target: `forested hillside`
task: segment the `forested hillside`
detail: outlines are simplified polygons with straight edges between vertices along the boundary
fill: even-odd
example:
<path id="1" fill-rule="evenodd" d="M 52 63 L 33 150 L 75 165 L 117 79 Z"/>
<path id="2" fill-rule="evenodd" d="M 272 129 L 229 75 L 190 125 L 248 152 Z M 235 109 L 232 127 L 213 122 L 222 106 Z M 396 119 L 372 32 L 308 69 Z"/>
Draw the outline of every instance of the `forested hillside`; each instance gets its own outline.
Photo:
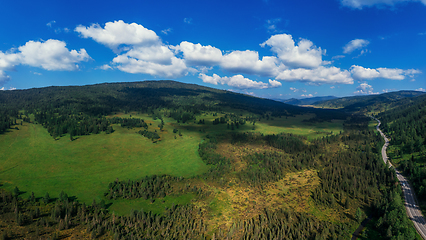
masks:
<path id="1" fill-rule="evenodd" d="M 421 200 L 421 207 L 424 212 L 426 209 L 424 199 L 426 199 L 426 96 L 422 95 L 414 98 L 408 103 L 401 104 L 401 106 L 390 111 L 387 111 L 378 115 L 379 119 L 382 121 L 385 134 L 391 138 L 391 147 L 389 155 L 392 161 L 396 163 L 404 172 L 409 178 L 416 192 L 418 199 Z"/>
<path id="2" fill-rule="evenodd" d="M 355 112 L 363 114 L 368 113 L 375 113 L 390 110 L 394 108 L 399 106 L 402 102 L 408 103 L 412 101 L 411 97 L 412 98 L 424 94 L 424 92 L 414 91 L 400 91 L 396 92 L 393 92 L 376 95 L 356 96 L 350 97 L 346 97 L 330 100 L 325 101 L 321 101 L 314 103 L 315 106 L 323 108 L 341 109 L 347 112 Z"/>
<path id="3" fill-rule="evenodd" d="M 243 110 L 263 116 L 268 113 L 271 117 L 286 116 L 294 116 L 298 114 L 311 113 L 316 114 L 312 121 L 324 121 L 334 119 L 345 119 L 346 115 L 333 110 L 332 115 L 329 110 L 306 109 L 274 101 L 200 86 L 169 81 L 147 81 L 131 83 L 113 83 L 84 86 L 56 87 L 0 92 L 0 109 L 1 113 L 0 134 L 14 124 L 11 119 L 21 119 L 29 122 L 29 118 L 22 118 L 30 115 L 34 116 L 33 120 L 41 124 L 48 129 L 49 133 L 55 138 L 64 134 L 83 135 L 108 131 L 109 122 L 103 116 L 109 115 L 115 112 L 128 112 L 133 111 L 158 115 L 158 109 L 165 108 L 170 109 L 170 115 L 177 120 L 186 121 L 193 118 L 202 111 L 222 111 L 229 108 Z"/>
<path id="4" fill-rule="evenodd" d="M 311 105 L 317 102 L 329 100 L 334 99 L 338 98 L 337 97 L 331 96 L 325 96 L 321 97 L 315 97 L 299 99 L 291 98 L 293 99 L 281 100 L 281 101 L 288 104 L 295 105 Z"/>

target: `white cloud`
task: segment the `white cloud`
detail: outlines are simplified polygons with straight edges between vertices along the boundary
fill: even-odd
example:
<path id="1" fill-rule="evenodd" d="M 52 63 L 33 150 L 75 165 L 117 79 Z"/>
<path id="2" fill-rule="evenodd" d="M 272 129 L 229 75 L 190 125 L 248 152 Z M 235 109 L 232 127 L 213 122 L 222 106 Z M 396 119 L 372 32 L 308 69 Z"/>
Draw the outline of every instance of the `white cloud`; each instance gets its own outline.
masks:
<path id="1" fill-rule="evenodd" d="M 207 46 L 203 46 L 200 44 L 194 44 L 186 41 L 182 41 L 179 45 L 175 47 L 175 50 L 183 52 L 183 56 L 187 64 L 191 66 L 211 66 L 219 64 L 222 60 L 222 52 L 220 49 L 213 47 L 209 45 Z"/>
<path id="2" fill-rule="evenodd" d="M 53 20 L 54 21 L 51 21 L 46 24 L 48 27 L 53 27 L 51 26 L 57 22 Z"/>
<path id="3" fill-rule="evenodd" d="M 279 82 L 274 80 L 269 80 L 269 83 L 266 83 L 258 81 L 254 81 L 250 79 L 246 78 L 245 78 L 241 75 L 235 75 L 231 77 L 221 77 L 217 74 L 213 74 L 213 76 L 209 76 L 202 73 L 200 73 L 199 78 L 203 80 L 203 82 L 212 84 L 217 85 L 219 84 L 224 85 L 228 85 L 228 86 L 240 89 L 259 89 L 274 88 L 282 86 L 283 85 Z"/>
<path id="4" fill-rule="evenodd" d="M 114 58 L 113 62 L 119 70 L 130 73 L 138 73 L 149 74 L 155 76 L 165 77 L 170 78 L 177 78 L 186 75 L 188 69 L 183 60 L 172 56 L 170 64 L 164 64 L 157 62 L 149 61 L 141 59 L 135 58 L 126 54 L 122 54 Z"/>
<path id="5" fill-rule="evenodd" d="M 184 20 L 184 23 L 191 24 L 192 24 L 192 18 L 184 18 L 183 22 Z"/>
<path id="6" fill-rule="evenodd" d="M 410 82 L 415 82 L 416 80 L 415 79 L 411 79 Z"/>
<path id="7" fill-rule="evenodd" d="M 267 45 L 271 47 L 271 51 L 277 54 L 278 58 L 286 65 L 291 67 L 295 67 L 314 68 L 319 66 L 323 64 L 322 59 L 322 55 L 325 54 L 325 50 L 315 47 L 311 41 L 305 39 L 301 39 L 296 46 L 294 41 L 291 35 L 287 34 L 278 34 L 272 36 L 266 41 L 260 45 L 263 47 Z"/>
<path id="8" fill-rule="evenodd" d="M 293 87 L 290 87 L 289 89 L 294 92 L 298 92 L 300 90 Z"/>
<path id="9" fill-rule="evenodd" d="M 172 64 L 172 58 L 174 57 L 174 53 L 166 46 L 162 45 L 152 45 L 154 46 L 144 47 L 146 46 L 140 47 L 135 47 L 130 50 L 126 53 L 124 55 L 140 60 L 156 63 L 163 65 L 168 65 Z"/>
<path id="10" fill-rule="evenodd" d="M 4 53 L 0 51 L 0 70 L 13 70 L 14 67 L 19 64 L 21 55 L 17 53 Z"/>
<path id="11" fill-rule="evenodd" d="M 105 64 L 101 66 L 96 69 L 108 70 L 112 70 L 113 69 L 110 65 L 106 64 Z"/>
<path id="12" fill-rule="evenodd" d="M 350 70 L 352 74 L 353 78 L 360 80 L 377 78 L 381 75 L 380 74 L 377 70 L 368 68 L 361 67 L 363 66 L 352 65 L 350 69 Z"/>
<path id="13" fill-rule="evenodd" d="M 394 91 L 397 89 L 384 89 L 381 91 L 385 93 Z"/>
<path id="14" fill-rule="evenodd" d="M 98 24 L 92 24 L 89 28 L 81 25 L 75 28 L 76 32 L 80 33 L 83 38 L 92 38 L 97 42 L 105 45 L 115 51 L 120 51 L 116 48 L 122 44 L 131 45 L 142 45 L 147 46 L 160 43 L 160 39 L 155 32 L 146 28 L 141 25 L 134 23 L 129 24 L 119 20 L 120 21 L 109 22 L 105 23 L 105 27 L 103 28 Z"/>
<path id="15" fill-rule="evenodd" d="M 336 86 L 331 86 L 330 89 L 334 89 L 335 87 Z"/>
<path id="16" fill-rule="evenodd" d="M 426 0 L 341 0 L 341 5 L 357 9 L 361 9 L 364 7 L 371 7 L 375 5 L 379 6 L 384 5 L 394 6 L 395 5 L 399 3 L 406 2 L 422 2 L 425 6 L 426 4 Z"/>
<path id="17" fill-rule="evenodd" d="M 173 30 L 170 28 L 168 28 L 161 31 L 161 32 L 166 35 L 168 35 L 168 33 L 169 33 Z"/>
<path id="18" fill-rule="evenodd" d="M 314 96 L 311 94 L 302 94 L 301 97 L 306 97 L 309 98 Z"/>
<path id="19" fill-rule="evenodd" d="M 16 88 L 12 87 L 8 88 L 10 89 L 5 89 L 5 87 L 1 87 L 3 88 L 0 88 L 0 91 L 11 90 L 16 90 Z"/>
<path id="20" fill-rule="evenodd" d="M 62 41 L 51 39 L 44 42 L 40 42 L 28 41 L 25 45 L 18 48 L 20 52 L 19 55 L 19 63 L 35 67 L 39 67 L 48 70 L 76 70 L 79 68 L 77 63 L 83 61 L 87 61 L 92 58 L 90 58 L 85 49 L 80 49 L 80 51 L 73 50 L 69 51 L 66 47 L 66 43 Z"/>
<path id="21" fill-rule="evenodd" d="M 419 74 L 422 72 L 421 71 L 414 69 L 410 69 L 406 70 L 394 68 L 379 68 L 375 69 L 365 68 L 361 66 L 353 65 L 352 65 L 350 69 L 350 73 L 351 72 L 354 79 L 361 80 L 371 79 L 378 78 L 382 78 L 394 80 L 403 80 L 407 76 L 413 77 L 415 74 Z"/>
<path id="22" fill-rule="evenodd" d="M 220 64 L 222 68 L 229 71 L 234 73 L 238 73 L 253 74 L 263 76 L 275 76 L 278 74 L 279 70 L 285 68 L 283 64 L 277 67 L 278 62 L 277 58 L 272 56 L 264 56 L 260 61 L 258 52 L 248 50 L 244 51 L 234 51 L 228 54 L 224 55 L 221 63 Z"/>
<path id="23" fill-rule="evenodd" d="M 10 80 L 10 77 L 7 75 L 6 74 L 4 71 L 0 70 L 0 86 L 4 84 L 5 83 Z"/>
<path id="24" fill-rule="evenodd" d="M 365 48 L 369 43 L 370 42 L 364 39 L 355 39 L 353 40 L 352 40 L 343 47 L 343 53 L 347 54 L 351 53 L 355 50 Z"/>
<path id="25" fill-rule="evenodd" d="M 368 83 L 361 83 L 356 89 L 359 91 L 355 91 L 354 94 L 378 94 L 378 92 L 373 92 L 373 90 L 372 86 L 367 84 Z"/>
<path id="26" fill-rule="evenodd" d="M 337 56 L 333 56 L 332 59 L 332 60 L 344 58 L 346 56 L 342 55 L 335 55 Z"/>
<path id="27" fill-rule="evenodd" d="M 416 91 L 419 91 L 426 92 L 426 89 L 421 88 L 417 88 L 419 89 L 416 89 Z"/>
<path id="28" fill-rule="evenodd" d="M 345 70 L 342 71 L 340 68 L 334 67 L 327 67 L 321 66 L 314 69 L 306 69 L 302 68 L 292 69 L 285 70 L 279 73 L 279 74 L 276 78 L 277 80 L 292 81 L 298 81 L 307 82 L 319 85 L 322 84 L 353 84 L 353 80 L 351 76 L 349 71 Z"/>
<path id="29" fill-rule="evenodd" d="M 269 81 L 268 81 L 270 86 L 273 88 L 281 87 L 282 85 L 282 83 L 278 81 L 269 79 Z"/>
<path id="30" fill-rule="evenodd" d="M 274 19 L 270 19 L 266 20 L 266 24 L 265 26 L 267 29 L 269 33 L 275 33 L 280 32 L 277 28 L 276 24 L 280 22 L 281 22 L 281 18 L 278 18 Z"/>
<path id="31" fill-rule="evenodd" d="M 25 45 L 21 46 L 17 49 L 12 49 L 11 52 L 4 53 L 0 51 L 0 83 L 8 80 L 11 78 L 3 71 L 10 71 L 17 65 L 25 65 L 42 68 L 46 70 L 57 70 L 61 71 L 66 70 L 76 70 L 79 68 L 78 63 L 84 61 L 88 61 L 90 58 L 85 49 L 80 49 L 79 51 L 73 50 L 68 50 L 65 42 L 52 39 L 50 39 L 44 42 L 28 41 Z"/>
<path id="32" fill-rule="evenodd" d="M 362 56 L 363 55 L 368 54 L 366 53 L 371 53 L 371 51 L 367 49 L 362 49 L 364 50 L 361 50 L 360 54 L 355 57 L 352 58 L 358 58 Z"/>

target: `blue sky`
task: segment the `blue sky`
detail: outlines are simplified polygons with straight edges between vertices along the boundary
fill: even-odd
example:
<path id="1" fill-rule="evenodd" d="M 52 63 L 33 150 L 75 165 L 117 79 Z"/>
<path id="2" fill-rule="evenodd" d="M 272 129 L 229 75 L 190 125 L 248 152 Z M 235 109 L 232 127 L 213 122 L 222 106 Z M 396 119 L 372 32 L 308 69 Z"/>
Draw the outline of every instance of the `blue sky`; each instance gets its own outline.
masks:
<path id="1" fill-rule="evenodd" d="M 190 1 L 4 1 L 0 5 L 0 89 L 5 90 L 52 86 L 83 85 L 107 82 L 124 82 L 167 79 L 255 95 L 261 97 L 287 99 L 329 95 L 342 96 L 383 93 L 388 91 L 409 90 L 426 91 L 426 0 L 326 0 L 322 1 L 306 0 L 261 0 L 241 1 L 199 0 Z"/>

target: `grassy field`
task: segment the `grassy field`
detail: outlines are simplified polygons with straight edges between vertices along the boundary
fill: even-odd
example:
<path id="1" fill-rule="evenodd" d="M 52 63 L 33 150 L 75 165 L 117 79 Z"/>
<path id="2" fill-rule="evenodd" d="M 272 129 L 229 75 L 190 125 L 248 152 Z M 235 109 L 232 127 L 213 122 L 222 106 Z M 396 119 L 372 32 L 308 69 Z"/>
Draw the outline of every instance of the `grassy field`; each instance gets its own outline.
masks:
<path id="1" fill-rule="evenodd" d="M 186 123 L 177 123 L 174 119 L 164 118 L 165 125 L 162 132 L 157 126 L 162 121 L 153 119 L 147 115 L 143 114 L 130 113 L 126 114 L 119 113 L 114 116 L 125 117 L 142 118 L 148 123 L 150 132 L 156 130 L 160 137 L 160 141 L 154 143 L 150 140 L 136 133 L 139 129 L 127 129 L 113 124 L 115 132 L 108 134 L 102 133 L 97 135 L 79 136 L 73 141 L 66 135 L 55 141 L 41 125 L 25 123 L 19 126 L 19 131 L 14 129 L 0 136 L 0 183 L 4 188 L 11 190 L 17 186 L 23 193 L 25 199 L 32 191 L 37 196 L 42 197 L 48 192 L 51 197 L 57 197 L 61 191 L 65 191 L 69 196 L 75 196 L 82 202 L 91 203 L 94 199 L 98 202 L 104 198 L 103 194 L 107 189 L 109 183 L 116 180 L 138 179 L 147 175 L 160 174 L 189 177 L 204 173 L 208 168 L 198 155 L 198 144 L 209 134 L 218 134 L 232 131 L 224 124 L 214 125 L 210 122 L 224 114 L 213 117 L 212 113 L 205 113 L 198 116 L 196 122 L 200 119 L 204 119 L 206 124 Z M 342 130 L 342 121 L 325 122 L 316 124 L 302 121 L 313 116 L 301 116 L 257 121 L 254 130 L 252 124 L 248 123 L 233 131 L 251 131 L 269 134 L 285 132 L 308 136 L 310 138 L 320 137 L 332 133 L 337 133 Z M 132 209 L 138 209 L 142 208 L 156 212 L 173 203 L 186 203 L 190 201 L 191 195 L 168 197 L 157 203 L 143 200 L 115 200 L 110 209 L 122 215 Z M 173 129 L 180 130 L 181 136 L 177 133 L 173 133 Z"/>
<path id="2" fill-rule="evenodd" d="M 33 191 L 37 196 L 44 196 L 47 191 L 54 198 L 63 190 L 71 196 L 76 196 L 82 201 L 89 203 L 94 199 L 100 200 L 109 183 L 117 178 L 121 180 L 128 179 L 137 179 L 147 175 L 160 174 L 166 174 L 189 177 L 200 174 L 207 170 L 207 166 L 200 159 L 197 153 L 199 138 L 184 135 L 172 141 L 162 141 L 155 143 L 130 130 L 115 126 L 116 131 L 112 134 L 104 134 L 85 136 L 80 136 L 75 140 L 71 142 L 68 136 L 56 141 L 40 125 L 30 124 L 25 124 L 18 130 L 12 130 L 8 133 L 0 136 L 0 151 L 2 155 L 0 159 L 0 180 L 6 189 L 12 189 L 17 185 L 21 191 L 27 192 L 24 197 Z"/>

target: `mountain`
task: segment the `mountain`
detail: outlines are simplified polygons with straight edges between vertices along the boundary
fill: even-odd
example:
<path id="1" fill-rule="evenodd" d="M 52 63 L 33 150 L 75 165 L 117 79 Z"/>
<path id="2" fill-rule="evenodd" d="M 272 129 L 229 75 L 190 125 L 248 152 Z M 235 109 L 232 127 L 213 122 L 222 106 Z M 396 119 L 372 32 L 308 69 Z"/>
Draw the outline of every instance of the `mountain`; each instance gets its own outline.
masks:
<path id="1" fill-rule="evenodd" d="M 341 109 L 347 112 L 357 112 L 361 113 L 370 112 L 380 112 L 384 111 L 389 110 L 402 104 L 411 101 L 411 98 L 421 95 L 425 94 L 424 92 L 416 91 L 400 91 L 396 92 L 385 93 L 377 95 L 359 96 L 345 97 L 331 100 L 321 101 L 312 104 L 317 107 L 333 109 Z"/>
<path id="2" fill-rule="evenodd" d="M 337 99 L 337 97 L 333 96 L 324 96 L 320 97 L 316 97 L 299 99 L 292 98 L 287 100 L 279 100 L 281 101 L 288 104 L 295 105 L 300 105 L 298 106 L 305 105 L 311 105 L 317 102 L 322 101 Z"/>

